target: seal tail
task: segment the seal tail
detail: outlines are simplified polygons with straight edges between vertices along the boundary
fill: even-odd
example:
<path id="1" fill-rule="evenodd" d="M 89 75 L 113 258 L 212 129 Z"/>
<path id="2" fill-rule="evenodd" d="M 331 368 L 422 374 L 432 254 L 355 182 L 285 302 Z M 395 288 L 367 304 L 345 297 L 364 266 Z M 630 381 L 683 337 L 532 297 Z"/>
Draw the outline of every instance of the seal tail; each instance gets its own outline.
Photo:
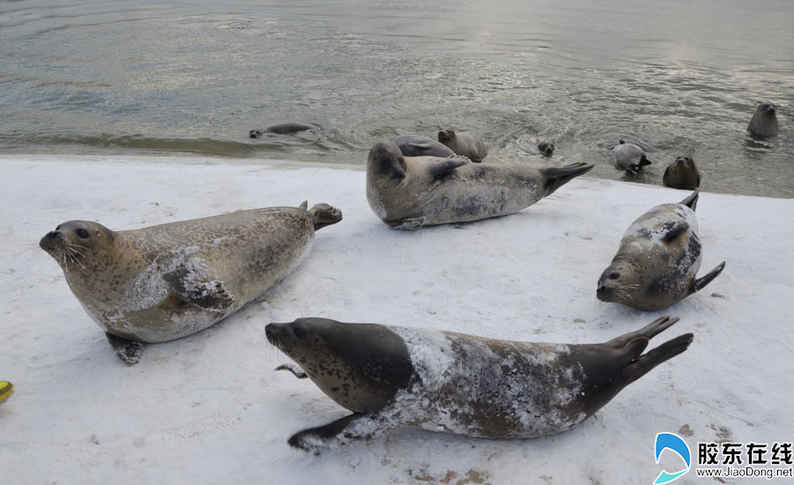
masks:
<path id="1" fill-rule="evenodd" d="M 721 263 L 711 271 L 702 277 L 693 279 L 692 284 L 690 290 L 690 294 L 699 291 L 707 285 L 720 274 L 723 270 L 725 266 L 725 261 Z"/>
<path id="2" fill-rule="evenodd" d="M 544 183 L 545 195 L 549 195 L 557 189 L 574 178 L 587 172 L 592 169 L 595 165 L 579 162 L 558 168 L 554 167 L 539 169 L 544 179 Z"/>
<path id="3" fill-rule="evenodd" d="M 318 230 L 329 225 L 332 225 L 342 220 L 343 216 L 342 211 L 326 203 L 321 203 L 313 206 L 309 211 L 314 221 L 314 231 Z"/>
<path id="4" fill-rule="evenodd" d="M 695 190 L 694 192 L 687 197 L 678 203 L 687 206 L 695 212 L 699 196 L 699 191 Z"/>
<path id="5" fill-rule="evenodd" d="M 670 340 L 642 355 L 623 369 L 622 374 L 626 384 L 630 383 L 638 379 L 660 364 L 668 360 L 685 351 L 693 341 L 693 333 L 687 333 Z"/>

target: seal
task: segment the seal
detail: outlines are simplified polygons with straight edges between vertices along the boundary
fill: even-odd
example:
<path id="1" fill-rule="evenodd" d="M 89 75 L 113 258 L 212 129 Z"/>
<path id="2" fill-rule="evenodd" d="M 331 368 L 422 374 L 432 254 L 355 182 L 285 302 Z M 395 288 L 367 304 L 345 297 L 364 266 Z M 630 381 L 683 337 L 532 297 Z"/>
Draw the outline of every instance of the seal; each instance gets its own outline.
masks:
<path id="1" fill-rule="evenodd" d="M 367 196 L 369 204 L 375 214 L 391 227 L 410 230 L 432 225 L 473 221 L 515 213 L 535 203 L 572 179 L 592 169 L 593 165 L 577 163 L 560 168 L 538 168 L 524 164 L 472 164 L 469 159 L 459 156 L 450 158 L 428 157 L 404 157 L 394 143 L 376 143 L 369 153 L 367 171 Z"/>
<path id="2" fill-rule="evenodd" d="M 445 129 L 438 132 L 438 141 L 450 148 L 458 155 L 464 156 L 476 163 L 480 163 L 487 155 L 488 149 L 484 142 L 474 135 L 466 132 L 461 132 L 457 133 L 451 129 Z"/>
<path id="3" fill-rule="evenodd" d="M 411 426 L 473 437 L 496 439 L 518 439 L 548 436 L 569 430 L 595 413 L 623 389 L 658 365 L 686 350 L 693 339 L 692 333 L 679 336 L 644 353 L 650 339 L 675 323 L 678 318 L 662 317 L 643 328 L 598 344 L 568 344 L 509 341 L 451 332 L 381 325 L 344 323 L 324 318 L 302 318 L 289 323 L 271 323 L 266 328 L 267 339 L 301 366 L 308 378 L 333 400 L 354 413 L 323 426 L 302 430 L 288 439 L 290 446 L 315 452 L 371 437 L 398 426 Z"/>
<path id="4" fill-rule="evenodd" d="M 282 135 L 292 135 L 304 131 L 313 130 L 317 128 L 315 125 L 293 122 L 289 122 L 287 123 L 278 124 L 267 127 L 263 130 L 259 129 L 253 129 L 249 131 L 249 137 L 254 139 L 260 137 L 265 133 L 270 133 Z"/>
<path id="5" fill-rule="evenodd" d="M 121 359 L 131 365 L 139 360 L 144 343 L 163 342 L 180 338 L 207 328 L 260 297 L 271 287 L 294 269 L 310 249 L 316 230 L 342 220 L 341 212 L 327 204 L 317 204 L 309 211 L 305 202 L 299 207 L 279 207 L 245 210 L 217 216 L 176 222 L 127 231 L 113 231 L 98 223 L 76 220 L 62 223 L 41 239 L 40 246 L 58 262 L 72 291 L 91 318 L 105 330 L 111 344 Z"/>
<path id="6" fill-rule="evenodd" d="M 551 157 L 555 149 L 555 145 L 551 140 L 543 139 L 537 143 L 537 148 L 541 154 L 547 157 Z"/>
<path id="7" fill-rule="evenodd" d="M 724 261 L 701 278 L 696 278 L 702 259 L 701 248 L 695 211 L 699 193 L 695 192 L 677 204 L 663 204 L 653 208 L 634 221 L 623 235 L 618 252 L 599 278 L 596 295 L 599 300 L 607 302 L 617 302 L 637 309 L 651 311 L 664 309 L 703 288 L 719 275 L 726 265 Z"/>
<path id="8" fill-rule="evenodd" d="M 760 138 L 767 138 L 776 136 L 778 133 L 778 121 L 776 115 L 776 109 L 775 105 L 769 102 L 762 102 L 757 108 L 749 123 L 747 130 L 753 137 Z"/>
<path id="9" fill-rule="evenodd" d="M 393 141 L 397 145 L 404 156 L 431 156 L 447 158 L 456 156 L 454 151 L 445 145 L 428 137 L 408 135 L 396 137 Z"/>
<path id="10" fill-rule="evenodd" d="M 614 156 L 616 168 L 634 174 L 639 173 L 643 166 L 651 164 L 642 148 L 635 144 L 631 143 L 626 143 L 622 138 L 612 151 Z"/>
<path id="11" fill-rule="evenodd" d="M 693 190 L 700 186 L 701 176 L 691 156 L 678 156 L 665 170 L 663 177 L 663 185 L 669 187 L 678 189 Z"/>

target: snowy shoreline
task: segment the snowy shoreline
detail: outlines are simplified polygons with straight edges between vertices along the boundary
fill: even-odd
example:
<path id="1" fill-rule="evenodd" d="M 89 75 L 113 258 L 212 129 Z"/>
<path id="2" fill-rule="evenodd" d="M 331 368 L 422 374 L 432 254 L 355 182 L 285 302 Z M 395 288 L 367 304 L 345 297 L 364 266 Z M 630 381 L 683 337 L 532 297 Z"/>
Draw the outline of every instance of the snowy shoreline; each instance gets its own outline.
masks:
<path id="1" fill-rule="evenodd" d="M 794 200 L 702 193 L 697 210 L 704 253 L 701 274 L 726 259 L 726 270 L 703 291 L 662 312 L 641 312 L 595 300 L 595 284 L 631 221 L 654 205 L 682 200 L 689 192 L 592 178 L 578 178 L 520 214 L 456 227 L 443 226 L 410 233 L 393 231 L 380 222 L 365 203 L 363 170 L 283 162 L 249 165 L 204 157 L 192 158 L 75 157 L 3 156 L 4 184 L 0 222 L 0 283 L 4 348 L 0 355 L 0 378 L 14 382 L 15 394 L 1 407 L 0 469 L 15 483 L 314 483 L 440 483 L 651 483 L 663 466 L 654 464 L 653 442 L 656 432 L 684 430 L 691 448 L 699 441 L 792 441 L 794 417 L 787 407 L 794 396 L 793 328 L 794 274 L 793 230 Z M 328 422 L 347 413 L 309 383 L 271 369 L 288 359 L 265 341 L 264 325 L 306 316 L 451 330 L 497 338 L 568 343 L 600 342 L 641 327 L 664 313 L 682 318 L 661 336 L 658 343 L 691 330 L 696 336 L 690 349 L 631 385 L 590 419 L 569 432 L 549 438 L 525 441 L 490 441 L 404 429 L 363 444 L 314 457 L 288 448 L 286 438 L 300 429 Z M 113 229 L 128 229 L 247 208 L 298 204 L 327 202 L 343 210 L 345 220 L 318 233 L 312 253 L 298 270 L 268 293 L 267 298 L 208 330 L 175 342 L 148 346 L 139 365 L 125 368 L 71 293 L 57 264 L 37 246 L 40 236 L 69 218 L 95 220 Z M 697 483 L 694 473 L 679 483 Z"/>

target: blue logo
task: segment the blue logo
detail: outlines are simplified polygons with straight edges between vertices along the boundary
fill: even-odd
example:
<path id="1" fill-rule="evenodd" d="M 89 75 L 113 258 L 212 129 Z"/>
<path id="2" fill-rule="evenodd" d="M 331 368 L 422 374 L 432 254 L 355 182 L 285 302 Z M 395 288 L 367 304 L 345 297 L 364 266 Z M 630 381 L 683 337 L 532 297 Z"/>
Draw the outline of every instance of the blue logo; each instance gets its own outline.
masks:
<path id="1" fill-rule="evenodd" d="M 661 485 L 670 483 L 682 477 L 691 470 L 691 456 L 690 449 L 686 442 L 680 437 L 673 433 L 657 433 L 655 441 L 655 461 L 658 465 L 661 456 L 664 450 L 668 449 L 677 454 L 683 461 L 687 467 L 671 474 L 665 470 L 660 473 L 654 482 L 654 485 Z"/>

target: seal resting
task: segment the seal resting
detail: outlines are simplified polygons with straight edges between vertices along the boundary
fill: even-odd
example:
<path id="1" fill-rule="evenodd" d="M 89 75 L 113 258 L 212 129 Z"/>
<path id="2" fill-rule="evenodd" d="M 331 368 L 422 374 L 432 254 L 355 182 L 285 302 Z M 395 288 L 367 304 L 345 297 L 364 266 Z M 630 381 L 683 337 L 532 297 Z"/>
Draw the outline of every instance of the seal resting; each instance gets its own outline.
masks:
<path id="1" fill-rule="evenodd" d="M 290 135 L 304 131 L 312 130 L 317 128 L 316 126 L 303 123 L 290 122 L 268 126 L 264 130 L 258 129 L 249 130 L 249 137 L 254 139 L 260 137 L 265 133 L 270 133 L 282 135 Z"/>
<path id="2" fill-rule="evenodd" d="M 464 132 L 456 132 L 451 129 L 445 129 L 438 132 L 438 141 L 451 149 L 458 155 L 464 156 L 476 163 L 480 163 L 487 155 L 488 149 L 484 142 L 477 137 L 470 133 Z"/>
<path id="3" fill-rule="evenodd" d="M 686 156 L 678 156 L 666 169 L 663 176 L 663 185 L 673 188 L 679 189 L 692 190 L 698 188 L 700 184 L 701 177 L 692 157 Z"/>
<path id="4" fill-rule="evenodd" d="M 393 142 L 398 146 L 403 156 L 432 156 L 446 158 L 456 156 L 455 152 L 445 145 L 428 137 L 408 135 L 396 137 Z"/>
<path id="5" fill-rule="evenodd" d="M 307 376 L 329 397 L 354 413 L 326 425 L 301 431 L 288 439 L 290 446 L 313 452 L 373 436 L 402 425 L 481 438 L 502 439 L 534 438 L 556 434 L 570 429 L 595 413 L 623 389 L 658 365 L 686 350 L 694 336 L 686 333 L 644 353 L 650 339 L 675 323 L 678 318 L 662 317 L 641 329 L 598 344 L 558 344 L 498 340 L 452 332 L 369 324 L 344 323 L 324 318 L 303 318 L 290 323 L 271 323 L 266 328 L 267 339 L 301 366 Z"/>
<path id="6" fill-rule="evenodd" d="M 537 168 L 524 164 L 472 164 L 469 159 L 459 156 L 451 158 L 427 157 L 404 157 L 397 146 L 392 143 L 377 143 L 369 153 L 367 171 L 367 196 L 369 204 L 375 214 L 391 227 L 402 229 L 416 229 L 420 227 L 448 223 L 466 222 L 515 213 L 535 203 L 575 177 L 592 169 L 593 165 L 577 163 L 560 168 Z"/>
<path id="7" fill-rule="evenodd" d="M 747 130 L 753 137 L 760 138 L 767 138 L 776 136 L 778 133 L 778 121 L 776 115 L 776 109 L 775 105 L 769 102 L 762 102 L 757 108 L 749 123 Z"/>
<path id="8" fill-rule="evenodd" d="M 203 330 L 257 299 L 298 265 L 309 250 L 316 230 L 342 220 L 342 212 L 326 204 L 317 204 L 309 211 L 305 202 L 299 207 L 280 207 L 245 210 L 217 216 L 158 225 L 135 230 L 113 231 L 98 223 L 78 220 L 62 223 L 41 239 L 40 246 L 58 262 L 72 291 L 91 318 L 103 328 L 120 358 L 130 365 L 136 363 L 141 355 L 142 344 L 169 341 Z"/>
<path id="9" fill-rule="evenodd" d="M 615 159 L 615 167 L 620 170 L 623 170 L 629 173 L 635 174 L 639 173 L 643 166 L 652 164 L 647 158 L 643 149 L 637 145 L 632 143 L 627 143 L 621 139 L 618 145 L 614 147 L 612 151 Z"/>
<path id="10" fill-rule="evenodd" d="M 624 234 L 617 253 L 610 264 L 603 272 L 598 281 L 597 298 L 602 301 L 620 303 L 641 310 L 651 311 L 664 309 L 701 289 L 718 276 L 725 266 L 725 261 L 701 278 L 696 278 L 702 258 L 695 211 L 699 192 L 695 192 L 678 204 L 663 204 L 653 208 L 634 221 Z"/>

